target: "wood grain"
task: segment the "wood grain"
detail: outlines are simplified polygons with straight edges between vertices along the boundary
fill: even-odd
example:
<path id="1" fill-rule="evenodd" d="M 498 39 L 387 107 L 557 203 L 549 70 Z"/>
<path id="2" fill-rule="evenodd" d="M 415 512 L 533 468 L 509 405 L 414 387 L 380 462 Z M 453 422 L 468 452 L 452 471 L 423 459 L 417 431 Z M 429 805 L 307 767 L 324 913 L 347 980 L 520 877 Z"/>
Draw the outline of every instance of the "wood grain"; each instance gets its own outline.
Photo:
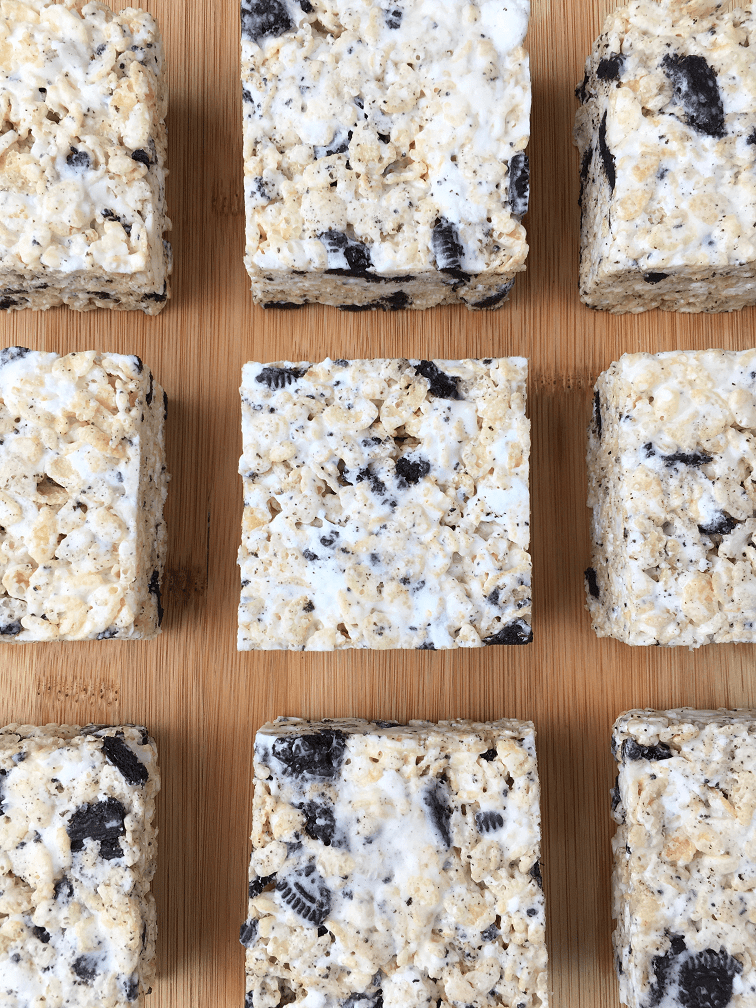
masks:
<path id="1" fill-rule="evenodd" d="M 608 792 L 613 772 L 608 750 L 608 728 L 618 712 L 634 705 L 756 706 L 753 646 L 718 645 L 693 652 L 628 647 L 594 638 L 584 607 L 582 572 L 588 561 L 584 442 L 594 376 L 625 351 L 754 346 L 754 309 L 723 316 L 648 315 L 613 317 L 583 308 L 577 297 L 577 156 L 571 142 L 575 84 L 582 76 L 582 62 L 610 4 L 593 0 L 535 0 L 529 38 L 534 86 L 531 155 L 533 183 L 528 274 L 518 279 L 511 303 L 499 312 L 471 314 L 462 308 L 354 315 L 314 306 L 295 312 L 266 313 L 252 304 L 242 263 L 243 225 L 237 1 L 233 0 L 151 0 L 145 5 L 162 23 L 170 62 L 170 203 L 175 261 L 172 302 L 157 319 L 134 313 L 19 312 L 0 317 L 0 343 L 64 352 L 94 348 L 140 354 L 169 392 L 168 449 L 171 480 L 167 512 L 170 534 L 165 633 L 153 643 L 104 642 L 4 647 L 0 672 L 0 716 L 7 721 L 138 721 L 149 725 L 159 742 L 164 785 L 159 807 L 162 859 L 155 885 L 160 917 L 160 975 L 149 1008 L 242 1008 L 244 952 L 236 940 L 244 910 L 253 733 L 262 722 L 279 714 L 313 716 L 532 718 L 537 725 L 544 797 L 546 889 L 554 1008 L 602 1008 L 618 1004 L 610 953 Z M 240 448 L 238 387 L 243 361 L 366 356 L 457 357 L 521 354 L 531 358 L 532 473 L 535 642 L 532 646 L 452 652 L 358 652 L 337 654 L 236 653 L 234 641 L 241 489 L 236 470 Z"/>

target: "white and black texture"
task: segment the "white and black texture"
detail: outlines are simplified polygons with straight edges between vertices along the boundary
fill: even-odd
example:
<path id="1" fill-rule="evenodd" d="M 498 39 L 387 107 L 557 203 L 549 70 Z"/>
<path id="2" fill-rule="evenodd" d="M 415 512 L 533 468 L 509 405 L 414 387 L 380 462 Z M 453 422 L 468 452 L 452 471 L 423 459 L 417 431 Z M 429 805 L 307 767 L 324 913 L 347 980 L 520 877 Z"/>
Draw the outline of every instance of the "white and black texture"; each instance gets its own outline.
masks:
<path id="1" fill-rule="evenodd" d="M 618 775 L 612 799 L 613 816 L 618 825 L 614 839 L 614 941 L 621 1002 L 631 1008 L 753 1008 L 756 996 L 756 711 L 699 711 L 685 708 L 665 711 L 636 710 L 623 713 L 614 726 L 612 749 L 618 764 Z"/>
<path id="2" fill-rule="evenodd" d="M 333 1008 L 544 1008 L 549 1002 L 540 855 L 539 790 L 533 724 L 507 719 L 487 724 L 459 720 L 439 723 L 346 720 L 317 722 L 281 717 L 261 729 L 256 738 L 252 845 L 248 917 L 240 932 L 246 952 L 247 1008 L 277 1008 L 286 1004 Z"/>
<path id="3" fill-rule="evenodd" d="M 0 310 L 45 309 L 63 303 L 74 309 L 139 309 L 154 316 L 166 303 L 172 252 L 162 233 L 170 228 L 165 205 L 167 84 L 162 39 L 153 17 L 132 7 L 116 14 L 103 3 L 80 0 L 24 0 L 5 5 L 0 23 L 0 221 Z"/>
<path id="4" fill-rule="evenodd" d="M 581 154 L 582 215 L 580 291 L 586 305 L 615 312 L 638 312 L 653 308 L 690 312 L 726 312 L 756 303 L 756 171 L 753 164 L 756 135 L 756 69 L 750 54 L 756 42 L 756 19 L 749 5 L 729 11 L 708 0 L 635 0 L 610 15 L 586 65 L 586 76 L 577 93 L 582 103 L 576 119 L 576 141 Z"/>
<path id="5" fill-rule="evenodd" d="M 346 648 L 400 648 L 437 649 L 530 643 L 529 470 L 529 422 L 525 415 L 527 361 L 521 357 L 462 361 L 385 359 L 244 365 L 242 391 L 244 510 L 240 563 L 242 580 L 238 641 L 240 649 L 332 650 Z"/>
<path id="6" fill-rule="evenodd" d="M 155 906 L 149 887 L 156 867 L 156 831 L 153 822 L 155 796 L 160 786 L 155 743 L 140 726 L 10 725 L 0 730 L 0 1003 L 6 1008 L 138 1008 L 153 978 L 156 931 Z"/>
<path id="7" fill-rule="evenodd" d="M 355 6 L 340 0 L 241 0 L 247 267 L 255 300 L 268 307 L 294 307 L 316 301 L 353 311 L 416 308 L 458 302 L 480 309 L 498 308 L 506 299 L 517 273 L 525 268 L 527 245 L 521 218 L 527 211 L 529 182 L 526 148 L 529 134 L 530 86 L 528 59 L 522 45 L 528 23 L 529 0 L 450 0 L 445 4 L 373 0 Z"/>
<path id="8" fill-rule="evenodd" d="M 0 643 L 94 639 L 149 639 L 159 634 L 162 611 L 160 590 L 167 540 L 163 512 L 167 483 L 163 434 L 166 405 L 164 392 L 138 357 L 89 351 L 64 355 L 11 347 L 0 350 Z"/>
<path id="9" fill-rule="evenodd" d="M 597 379 L 588 450 L 588 503 L 592 510 L 592 562 L 586 573 L 588 605 L 596 633 L 636 645 L 678 645 L 693 648 L 710 643 L 756 642 L 756 350 L 736 351 L 708 350 L 625 355 Z"/>

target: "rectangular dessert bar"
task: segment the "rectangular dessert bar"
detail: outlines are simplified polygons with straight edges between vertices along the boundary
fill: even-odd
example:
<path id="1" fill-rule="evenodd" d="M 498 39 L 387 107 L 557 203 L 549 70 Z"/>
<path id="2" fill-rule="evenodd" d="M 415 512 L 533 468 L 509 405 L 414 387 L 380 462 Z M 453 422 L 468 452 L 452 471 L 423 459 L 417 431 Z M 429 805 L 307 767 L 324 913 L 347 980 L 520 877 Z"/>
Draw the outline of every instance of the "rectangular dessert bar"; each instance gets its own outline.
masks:
<path id="1" fill-rule="evenodd" d="M 462 1008 L 547 1008 L 548 984 L 540 852 L 539 788 L 533 724 L 506 719 L 487 724 L 459 720 L 438 723 L 347 720 L 315 722 L 281 717 L 258 732 L 255 748 L 255 782 L 248 918 L 240 930 L 246 948 L 247 1006 L 272 1008 L 289 1003 L 330 1008 Z"/>
<path id="2" fill-rule="evenodd" d="M 756 303 L 756 175 L 753 144 L 756 140 L 756 69 L 749 52 L 756 43 L 756 15 L 749 5 L 733 10 L 713 0 L 635 0 L 609 16 L 587 62 L 585 80 L 576 92 L 582 103 L 576 119 L 576 142 L 581 154 L 582 208 L 580 291 L 586 305 L 615 312 L 639 312 L 653 308 L 689 312 L 726 312 Z"/>
<path id="3" fill-rule="evenodd" d="M 149 886 L 156 867 L 156 831 L 153 822 L 155 796 L 160 786 L 155 743 L 140 726 L 10 725 L 0 730 L 0 984 L 3 1008 L 108 1008 L 141 1004 L 153 977 L 156 930 L 155 907 Z"/>
<path id="4" fill-rule="evenodd" d="M 593 549 L 592 566 L 586 572 L 588 604 L 596 633 L 636 645 L 681 645 L 694 648 L 711 642 L 756 642 L 756 450 L 756 350 L 735 351 L 709 350 L 625 355 L 600 376 L 596 385 L 588 451 L 589 506 L 593 508 L 592 527 Z"/>
<path id="5" fill-rule="evenodd" d="M 240 563 L 242 579 L 238 649 L 329 650 L 354 647 L 438 649 L 499 644 L 527 644 L 531 641 L 528 472 L 529 422 L 525 416 L 527 361 L 521 357 L 464 361 L 381 359 L 244 365 L 242 386 L 244 510 Z"/>
<path id="6" fill-rule="evenodd" d="M 64 356 L 17 347 L 0 350 L 0 641 L 14 642 L 122 638 L 151 638 L 158 634 L 162 612 L 160 585 L 165 558 L 166 532 L 162 514 L 167 482 L 164 459 L 165 394 L 138 357 L 87 351 Z"/>
<path id="7" fill-rule="evenodd" d="M 622 1004 L 634 1008 L 748 1008 L 756 1002 L 756 833 L 755 820 L 756 712 L 741 710 L 699 711 L 685 708 L 665 711 L 635 710 L 622 714 L 613 728 L 613 748 L 619 771 L 612 802 L 613 814 L 618 825 L 614 840 L 614 943 Z"/>
<path id="8" fill-rule="evenodd" d="M 153 17 L 132 7 L 116 14 L 102 2 L 26 0 L 5 4 L 0 22 L 0 95 L 4 120 L 0 143 L 0 309 L 45 309 L 62 303 L 81 311 L 95 308 L 138 309 L 152 315 L 160 312 L 168 296 L 167 278 L 171 268 L 170 247 L 161 236 L 170 227 L 165 204 L 167 90 L 162 39 Z"/>
<path id="9" fill-rule="evenodd" d="M 527 246 L 521 218 L 527 211 L 529 182 L 527 155 L 530 106 L 529 60 L 521 44 L 527 29 L 530 0 L 511 0 L 505 5 L 479 0 L 454 0 L 433 6 L 366 0 L 356 5 L 337 0 L 242 0 L 242 63 L 247 266 L 255 300 L 267 307 L 294 307 L 315 301 L 351 310 L 422 308 L 461 301 L 470 308 L 493 309 L 505 302 L 517 273 L 525 269 Z"/>

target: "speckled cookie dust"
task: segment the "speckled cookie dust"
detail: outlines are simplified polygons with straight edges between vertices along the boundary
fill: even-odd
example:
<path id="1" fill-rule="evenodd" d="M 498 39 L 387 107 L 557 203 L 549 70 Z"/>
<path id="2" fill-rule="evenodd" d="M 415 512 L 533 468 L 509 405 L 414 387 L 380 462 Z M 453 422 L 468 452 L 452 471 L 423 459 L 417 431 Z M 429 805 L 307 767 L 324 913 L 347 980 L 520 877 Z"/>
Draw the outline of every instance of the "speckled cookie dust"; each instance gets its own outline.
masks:
<path id="1" fill-rule="evenodd" d="M 528 24 L 529 0 L 449 0 L 443 3 L 367 0 L 357 5 L 338 0 L 242 0 L 242 76 L 244 107 L 244 160 L 247 230 L 245 259 L 256 302 L 288 307 L 314 300 L 352 310 L 419 308 L 462 301 L 472 308 L 493 309 L 505 302 L 517 273 L 525 268 L 527 245 L 521 218 L 527 210 L 529 182 L 526 148 L 529 134 L 530 82 L 527 55 L 522 46 Z"/>
<path id="2" fill-rule="evenodd" d="M 240 563 L 242 580 L 238 648 L 325 650 L 348 648 L 405 648 L 436 649 L 531 642 L 528 472 L 530 432 L 525 412 L 527 361 L 521 357 L 462 361 L 349 360 L 245 365 L 242 386 L 244 510 Z"/>
<path id="3" fill-rule="evenodd" d="M 637 312 L 652 308 L 692 312 L 726 312 L 756 303 L 756 176 L 753 147 L 756 140 L 756 71 L 751 54 L 756 43 L 756 18 L 749 5 L 729 11 L 704 0 L 636 0 L 610 14 L 586 66 L 586 78 L 577 91 L 582 103 L 577 116 L 576 141 L 582 156 L 582 223 L 580 285 L 582 299 L 591 306 L 615 312 Z"/>
<path id="4" fill-rule="evenodd" d="M 3 4 L 0 35 L 0 309 L 44 309 L 64 303 L 80 311 L 100 307 L 159 313 L 168 298 L 167 278 L 171 267 L 170 247 L 161 237 L 171 224 L 166 217 L 165 184 L 167 91 L 162 40 L 153 17 L 132 7 L 117 14 L 104 4 L 79 0 L 14 0 Z"/>
<path id="5" fill-rule="evenodd" d="M 523 721 L 408 723 L 337 720 L 316 723 L 281 717 L 261 729 L 256 738 L 254 805 L 248 917 L 240 932 L 247 951 L 247 1006 L 274 1008 L 282 1004 L 347 1008 L 544 1008 L 549 1003 L 543 893 L 541 888 L 539 791 L 533 724 Z"/>

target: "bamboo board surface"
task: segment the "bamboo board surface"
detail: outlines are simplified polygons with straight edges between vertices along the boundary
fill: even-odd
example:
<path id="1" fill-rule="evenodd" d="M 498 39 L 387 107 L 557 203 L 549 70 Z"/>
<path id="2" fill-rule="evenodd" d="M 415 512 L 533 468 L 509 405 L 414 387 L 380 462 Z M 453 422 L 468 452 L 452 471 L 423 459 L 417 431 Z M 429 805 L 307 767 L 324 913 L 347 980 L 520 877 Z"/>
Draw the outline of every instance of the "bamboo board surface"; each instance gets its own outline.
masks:
<path id="1" fill-rule="evenodd" d="M 554 1008 L 613 1008 L 618 1002 L 610 945 L 608 792 L 614 773 L 608 749 L 609 726 L 620 711 L 634 706 L 756 706 L 755 646 L 718 644 L 695 652 L 626 646 L 594 637 L 584 605 L 582 574 L 589 558 L 584 449 L 595 375 L 625 351 L 751 347 L 756 308 L 732 315 L 690 316 L 659 313 L 614 318 L 582 307 L 577 294 L 577 154 L 571 143 L 575 84 L 611 0 L 535 0 L 528 40 L 533 78 L 531 213 L 525 219 L 531 247 L 528 272 L 517 279 L 511 302 L 498 312 L 472 313 L 461 307 L 415 312 L 349 314 L 318 306 L 267 314 L 252 304 L 243 263 L 243 217 L 237 0 L 142 0 L 163 26 L 170 66 L 169 201 L 175 259 L 172 301 L 158 318 L 101 310 L 1 313 L 0 343 L 63 352 L 96 348 L 140 355 L 168 392 L 169 536 L 164 632 L 156 641 L 4 646 L 0 668 L 0 716 L 4 722 L 137 722 L 148 725 L 158 741 L 164 785 L 159 801 L 160 861 L 155 886 L 159 917 L 159 976 L 147 1008 L 242 1008 L 244 955 L 237 936 L 245 913 L 253 734 L 262 722 L 281 714 L 315 717 L 533 719 L 538 732 L 544 820 L 544 867 Z M 241 514 L 239 381 L 243 362 L 362 357 L 455 358 L 514 354 L 530 358 L 529 408 L 533 439 L 531 467 L 535 640 L 532 646 L 435 652 L 236 653 L 235 628 L 239 578 L 235 562 Z"/>

